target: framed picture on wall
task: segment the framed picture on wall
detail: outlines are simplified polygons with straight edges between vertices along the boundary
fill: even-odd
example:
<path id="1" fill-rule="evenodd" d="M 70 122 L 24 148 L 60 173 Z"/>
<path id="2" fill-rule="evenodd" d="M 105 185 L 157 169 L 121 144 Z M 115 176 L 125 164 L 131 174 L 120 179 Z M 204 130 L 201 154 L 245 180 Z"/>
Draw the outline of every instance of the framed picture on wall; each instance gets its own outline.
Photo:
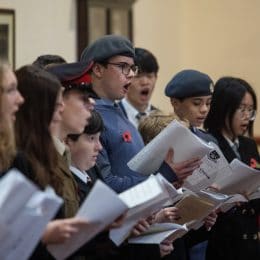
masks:
<path id="1" fill-rule="evenodd" d="M 0 60 L 4 60 L 9 62 L 13 69 L 15 69 L 15 12 L 14 10 L 6 9 L 0 9 Z"/>
<path id="2" fill-rule="evenodd" d="M 131 31 L 132 29 L 130 25 L 131 23 L 131 19 L 130 14 L 128 9 L 120 8 L 114 8 L 110 10 L 110 33 L 115 34 L 121 35 L 130 38 L 132 38 Z"/>
<path id="3" fill-rule="evenodd" d="M 88 36 L 87 34 L 88 42 L 90 43 L 94 41 L 101 36 L 106 34 L 107 30 L 107 19 L 106 14 L 107 16 L 107 9 L 102 6 L 89 6 L 88 11 Z"/>
<path id="4" fill-rule="evenodd" d="M 114 34 L 121 35 L 133 40 L 132 23 L 132 9 L 133 3 L 137 0 L 77 0 L 77 30 L 78 52 L 78 57 L 79 57 L 84 48 L 100 37 L 107 34 Z"/>

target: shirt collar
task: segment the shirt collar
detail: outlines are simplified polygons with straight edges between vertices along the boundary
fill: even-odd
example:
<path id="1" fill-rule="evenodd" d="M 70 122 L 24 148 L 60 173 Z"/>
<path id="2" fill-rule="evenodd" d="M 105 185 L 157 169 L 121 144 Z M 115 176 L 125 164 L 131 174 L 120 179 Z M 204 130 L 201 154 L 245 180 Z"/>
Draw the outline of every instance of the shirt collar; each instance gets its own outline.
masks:
<path id="1" fill-rule="evenodd" d="M 123 98 L 122 101 L 123 105 L 132 112 L 132 113 L 136 115 L 135 116 L 140 112 L 125 98 Z M 144 113 L 149 114 L 151 112 L 152 108 L 151 104 L 148 104 L 147 108 L 145 109 Z"/>
<path id="2" fill-rule="evenodd" d="M 75 167 L 71 165 L 70 168 L 71 172 L 75 175 L 86 184 L 91 181 L 91 180 L 86 171 L 82 171 Z"/>
<path id="3" fill-rule="evenodd" d="M 140 112 L 133 106 L 132 106 L 126 98 L 123 98 L 122 101 L 122 103 L 124 107 L 128 117 L 134 117 Z"/>
<path id="4" fill-rule="evenodd" d="M 125 98 L 123 98 L 122 101 L 121 101 L 125 109 L 125 111 L 129 120 L 137 127 L 138 127 L 138 122 L 139 124 L 137 117 L 136 117 L 139 113 L 139 111 Z M 145 112 L 147 116 L 151 111 L 152 110 L 151 105 L 152 104 L 149 104 L 144 112 Z"/>
<path id="5" fill-rule="evenodd" d="M 71 155 L 70 150 L 67 145 L 58 138 L 54 136 L 52 137 L 53 139 L 54 145 L 58 153 L 64 158 L 65 158 L 66 163 L 69 165 L 71 164 Z"/>
<path id="6" fill-rule="evenodd" d="M 238 148 L 239 146 L 239 140 L 237 137 L 234 141 L 234 142 L 229 138 L 225 135 L 223 135 L 226 140 L 230 146 L 231 147 L 235 146 L 234 145 Z"/>
<path id="7" fill-rule="evenodd" d="M 56 149 L 61 156 L 63 156 L 64 153 L 66 149 L 66 145 L 58 138 L 54 136 L 52 137 L 53 139 L 54 145 Z"/>

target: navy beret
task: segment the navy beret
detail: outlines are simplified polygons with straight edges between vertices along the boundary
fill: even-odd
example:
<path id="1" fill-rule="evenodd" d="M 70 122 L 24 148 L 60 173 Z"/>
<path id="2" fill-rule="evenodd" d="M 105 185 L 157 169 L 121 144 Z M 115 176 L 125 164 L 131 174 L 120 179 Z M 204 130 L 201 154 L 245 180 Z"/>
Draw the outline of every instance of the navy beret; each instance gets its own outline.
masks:
<path id="1" fill-rule="evenodd" d="M 94 42 L 90 45 L 84 49 L 81 55 L 81 61 L 85 61 L 94 60 L 92 61 L 100 62 L 108 59 L 111 57 L 118 55 L 133 57 L 135 56 L 135 50 L 131 42 L 126 38 L 122 36 L 116 35 L 105 35 Z"/>
<path id="2" fill-rule="evenodd" d="M 195 70 L 183 70 L 175 75 L 167 85 L 165 89 L 165 95 L 169 97 L 180 98 L 185 98 L 197 96 L 207 96 L 212 94 L 213 92 L 213 82 L 209 76 L 208 75 Z"/>
<path id="3" fill-rule="evenodd" d="M 75 81 L 83 82 L 82 78 L 88 73 L 91 68 L 94 62 L 90 61 L 88 62 L 83 62 L 67 63 L 55 65 L 50 67 L 46 68 L 47 71 L 53 74 L 59 79 L 61 83 L 72 82 L 77 82 Z"/>

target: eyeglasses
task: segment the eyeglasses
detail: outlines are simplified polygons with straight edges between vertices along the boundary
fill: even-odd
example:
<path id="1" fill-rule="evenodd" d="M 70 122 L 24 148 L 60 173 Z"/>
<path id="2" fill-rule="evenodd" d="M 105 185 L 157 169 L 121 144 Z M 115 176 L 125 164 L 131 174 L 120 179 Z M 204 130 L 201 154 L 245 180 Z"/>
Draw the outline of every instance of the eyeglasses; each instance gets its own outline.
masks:
<path id="1" fill-rule="evenodd" d="M 256 110 L 255 110 L 252 108 L 244 106 L 240 106 L 237 110 L 243 118 L 247 115 L 248 116 L 250 121 L 254 121 L 256 117 Z"/>
<path id="2" fill-rule="evenodd" d="M 138 71 L 138 66 L 134 65 L 129 65 L 129 64 L 124 62 L 118 63 L 105 62 L 107 63 L 105 64 L 113 65 L 118 67 L 121 68 L 122 72 L 125 76 L 128 76 L 131 70 L 133 71 L 135 77 L 137 75 Z"/>

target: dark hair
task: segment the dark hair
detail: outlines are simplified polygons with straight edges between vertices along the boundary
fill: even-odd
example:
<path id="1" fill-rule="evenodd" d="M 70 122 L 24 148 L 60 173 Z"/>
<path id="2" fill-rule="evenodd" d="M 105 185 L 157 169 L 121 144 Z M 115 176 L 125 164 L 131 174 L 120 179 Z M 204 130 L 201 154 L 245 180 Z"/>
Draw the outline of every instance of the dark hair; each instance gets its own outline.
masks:
<path id="1" fill-rule="evenodd" d="M 91 112 L 91 116 L 89 120 L 88 119 L 88 123 L 85 128 L 82 134 L 84 134 L 91 135 L 96 134 L 103 131 L 104 129 L 104 124 L 102 118 L 98 112 L 94 110 L 92 111 Z M 69 134 L 68 137 L 70 139 L 73 141 L 77 141 L 81 134 Z"/>
<path id="2" fill-rule="evenodd" d="M 32 64 L 40 68 L 45 69 L 47 66 L 52 65 L 56 65 L 66 63 L 66 60 L 62 57 L 58 55 L 51 55 L 47 54 L 49 55 L 42 55 L 38 57 L 37 58 Z"/>
<path id="3" fill-rule="evenodd" d="M 156 58 L 151 52 L 145 49 L 141 48 L 135 48 L 135 55 L 134 59 L 135 63 L 138 67 L 138 72 L 141 73 L 153 73 L 157 74 L 159 70 L 159 66 Z"/>
<path id="4" fill-rule="evenodd" d="M 257 102 L 256 95 L 253 89 L 248 82 L 242 79 L 233 77 L 222 77 L 216 82 L 213 94 L 212 99 L 210 110 L 204 124 L 205 129 L 209 131 L 211 134 L 222 132 L 220 131 L 227 128 L 227 120 L 232 132 L 234 132 L 232 128 L 232 120 L 236 111 L 239 107 L 243 98 L 247 92 L 252 96 L 253 102 L 253 106 L 254 110 L 257 110 Z M 253 121 L 250 121 L 248 129 L 249 136 L 252 137 L 253 135 Z"/>
<path id="5" fill-rule="evenodd" d="M 15 72 L 18 80 L 18 89 L 25 99 L 25 103 L 21 107 L 17 113 L 17 118 L 15 124 L 15 130 L 17 146 L 22 152 L 28 160 L 33 170 L 33 180 L 42 188 L 49 184 L 55 189 L 58 194 L 61 194 L 62 183 L 56 172 L 58 156 L 50 133 L 49 128 L 55 109 L 56 101 L 61 85 L 57 78 L 46 71 L 33 65 L 25 66 Z"/>

